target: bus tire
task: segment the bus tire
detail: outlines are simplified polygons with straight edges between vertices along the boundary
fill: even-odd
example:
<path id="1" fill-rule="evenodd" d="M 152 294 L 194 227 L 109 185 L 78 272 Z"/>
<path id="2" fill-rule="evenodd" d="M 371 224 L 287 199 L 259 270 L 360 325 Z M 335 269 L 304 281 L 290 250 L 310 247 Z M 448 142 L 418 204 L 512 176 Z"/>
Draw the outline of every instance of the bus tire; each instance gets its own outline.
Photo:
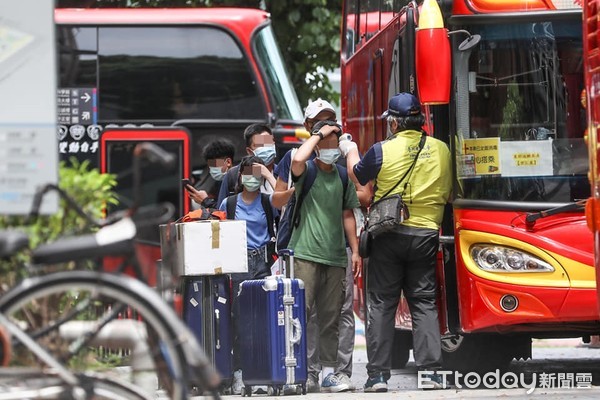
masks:
<path id="1" fill-rule="evenodd" d="M 404 369 L 409 359 L 410 354 L 410 350 L 412 347 L 412 331 L 395 330 L 394 339 L 392 352 L 391 369 Z"/>
<path id="2" fill-rule="evenodd" d="M 483 373 L 497 370 L 503 371 L 507 370 L 515 354 L 510 350 L 512 346 L 506 338 L 500 335 L 459 335 L 442 339 L 442 348 L 444 369 L 447 370 L 463 372 L 474 372 Z"/>

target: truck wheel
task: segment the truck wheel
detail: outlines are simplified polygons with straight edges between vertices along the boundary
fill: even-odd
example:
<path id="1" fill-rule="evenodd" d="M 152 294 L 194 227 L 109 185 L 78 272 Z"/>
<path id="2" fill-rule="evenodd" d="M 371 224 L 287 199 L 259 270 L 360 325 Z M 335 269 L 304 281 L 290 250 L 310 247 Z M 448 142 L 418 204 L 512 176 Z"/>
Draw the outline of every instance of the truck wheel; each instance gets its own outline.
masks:
<path id="1" fill-rule="evenodd" d="M 392 369 L 404 369 L 409 359 L 410 351 L 412 347 L 412 335 L 411 331 L 395 330 L 394 340 L 392 354 L 392 363 L 391 365 Z"/>
<path id="2" fill-rule="evenodd" d="M 456 336 L 442 339 L 442 351 L 443 355 L 444 369 L 453 371 L 466 372 L 475 371 L 473 372 L 483 373 L 496 370 L 504 371 L 508 369 L 510 363 L 516 355 L 513 351 L 515 348 L 507 338 L 499 335 L 458 335 Z"/>

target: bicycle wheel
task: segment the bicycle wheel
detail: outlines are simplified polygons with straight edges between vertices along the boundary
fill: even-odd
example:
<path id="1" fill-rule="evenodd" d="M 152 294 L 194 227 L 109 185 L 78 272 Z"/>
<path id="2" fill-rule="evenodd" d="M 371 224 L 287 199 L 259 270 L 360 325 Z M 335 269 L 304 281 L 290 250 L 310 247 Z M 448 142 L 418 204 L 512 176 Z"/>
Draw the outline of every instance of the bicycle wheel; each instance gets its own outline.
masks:
<path id="1" fill-rule="evenodd" d="M 0 298 L 0 311 L 25 332 L 70 371 L 78 376 L 78 383 L 88 394 L 87 398 L 136 398 L 130 394 L 135 391 L 139 398 L 155 398 L 161 389 L 172 399 L 186 399 L 188 394 L 187 364 L 180 341 L 178 329 L 173 322 L 174 313 L 151 288 L 136 280 L 128 277 L 91 271 L 67 271 L 26 279 Z M 13 340 L 13 355 L 10 366 L 46 367 L 31 351 L 29 347 Z M 125 396 L 123 390 L 111 391 L 111 387 L 127 388 Z"/>
<path id="2" fill-rule="evenodd" d="M 139 392 L 137 387 L 129 385 L 125 382 L 112 380 L 105 376 L 95 376 L 91 375 L 79 376 L 81 387 L 73 387 L 68 385 L 59 377 L 47 371 L 35 370 L 23 371 L 19 369 L 14 373 L 10 372 L 16 368 L 0 368 L 0 400 L 45 399 L 74 399 L 93 398 L 118 400 L 122 399 L 133 400 L 131 399 L 148 400 L 152 399 Z M 87 391 L 82 388 L 94 388 Z"/>

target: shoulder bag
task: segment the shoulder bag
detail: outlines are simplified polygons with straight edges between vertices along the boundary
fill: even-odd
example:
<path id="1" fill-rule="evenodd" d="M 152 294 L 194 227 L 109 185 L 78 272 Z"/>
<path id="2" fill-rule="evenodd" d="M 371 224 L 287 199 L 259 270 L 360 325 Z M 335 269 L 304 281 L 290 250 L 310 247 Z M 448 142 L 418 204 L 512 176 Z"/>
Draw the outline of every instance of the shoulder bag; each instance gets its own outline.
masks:
<path id="1" fill-rule="evenodd" d="M 412 163 L 400 180 L 377 201 L 370 205 L 367 218 L 367 231 L 370 236 L 374 237 L 393 228 L 409 218 L 409 212 L 408 207 L 401 197 L 406 190 L 407 182 L 405 185 L 402 194 L 396 194 L 388 196 L 409 174 L 413 169 L 426 140 L 426 134 L 423 133 L 420 140 L 418 151 Z"/>

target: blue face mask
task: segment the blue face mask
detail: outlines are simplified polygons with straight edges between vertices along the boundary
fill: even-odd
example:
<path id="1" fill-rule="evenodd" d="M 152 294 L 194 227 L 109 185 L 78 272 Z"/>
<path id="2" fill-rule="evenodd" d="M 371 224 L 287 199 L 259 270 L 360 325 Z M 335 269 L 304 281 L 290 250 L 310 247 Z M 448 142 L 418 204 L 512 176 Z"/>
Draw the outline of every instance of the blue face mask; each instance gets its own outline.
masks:
<path id="1" fill-rule="evenodd" d="M 212 178 L 217 181 L 222 181 L 224 177 L 225 173 L 224 171 L 223 173 L 222 167 L 209 167 L 209 172 Z"/>
<path id="2" fill-rule="evenodd" d="M 275 146 L 273 145 L 268 146 L 267 144 L 267 146 L 259 147 L 254 150 L 254 155 L 255 155 L 261 159 L 265 164 L 266 165 L 270 165 L 275 160 L 276 154 Z"/>
<path id="3" fill-rule="evenodd" d="M 317 158 L 323 162 L 323 163 L 331 165 L 337 161 L 341 154 L 339 149 L 335 148 L 331 149 L 320 149 L 318 153 L 319 153 Z"/>
<path id="4" fill-rule="evenodd" d="M 250 192 L 254 192 L 258 190 L 260 187 L 262 183 L 262 179 L 254 177 L 253 175 L 242 175 L 241 180 L 241 182 L 245 189 Z"/>

